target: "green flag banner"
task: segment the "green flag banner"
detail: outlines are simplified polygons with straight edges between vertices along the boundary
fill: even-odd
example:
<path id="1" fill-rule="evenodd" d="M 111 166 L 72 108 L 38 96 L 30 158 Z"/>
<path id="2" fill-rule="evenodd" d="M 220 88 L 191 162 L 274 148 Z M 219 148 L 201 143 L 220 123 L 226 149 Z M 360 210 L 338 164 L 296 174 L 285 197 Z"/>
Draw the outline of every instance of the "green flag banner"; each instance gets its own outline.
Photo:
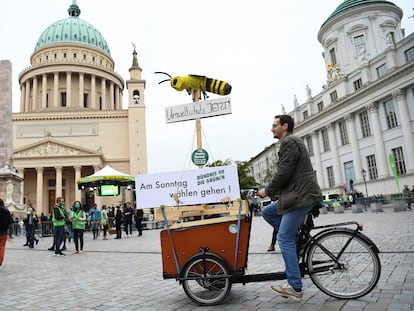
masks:
<path id="1" fill-rule="evenodd" d="M 398 191 L 400 191 L 399 182 L 397 171 L 395 164 L 394 158 L 391 152 L 389 155 L 389 161 L 392 172 L 398 189 Z"/>

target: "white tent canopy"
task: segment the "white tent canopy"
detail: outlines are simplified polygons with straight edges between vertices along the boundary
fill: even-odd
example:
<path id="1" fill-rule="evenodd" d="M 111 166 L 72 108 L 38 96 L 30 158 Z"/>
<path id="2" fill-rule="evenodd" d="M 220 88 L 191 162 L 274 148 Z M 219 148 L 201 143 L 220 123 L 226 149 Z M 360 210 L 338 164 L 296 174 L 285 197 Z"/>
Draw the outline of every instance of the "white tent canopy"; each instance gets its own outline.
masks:
<path id="1" fill-rule="evenodd" d="M 83 186 L 93 187 L 98 186 L 103 184 L 110 185 L 110 184 L 114 185 L 118 185 L 125 186 L 134 184 L 135 180 L 134 176 L 129 175 L 118 171 L 109 166 L 105 166 L 105 167 L 91 175 L 81 178 L 77 181 L 79 189 Z"/>

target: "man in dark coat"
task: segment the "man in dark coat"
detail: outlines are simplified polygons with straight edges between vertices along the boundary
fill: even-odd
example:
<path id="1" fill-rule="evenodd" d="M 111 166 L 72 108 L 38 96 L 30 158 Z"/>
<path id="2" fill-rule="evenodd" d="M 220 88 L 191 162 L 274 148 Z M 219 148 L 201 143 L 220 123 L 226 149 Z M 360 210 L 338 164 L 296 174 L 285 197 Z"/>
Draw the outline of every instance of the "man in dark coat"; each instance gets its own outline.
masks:
<path id="1" fill-rule="evenodd" d="M 276 172 L 267 187 L 258 192 L 259 197 L 279 195 L 278 201 L 271 203 L 273 208 L 268 207 L 263 212 L 264 219 L 278 231 L 277 238 L 279 245 L 285 264 L 288 284 L 283 286 L 271 286 L 271 289 L 277 294 L 286 298 L 292 298 L 296 300 L 302 299 L 303 295 L 301 275 L 296 249 L 296 240 L 299 227 L 303 224 L 305 217 L 312 208 L 319 204 L 322 200 L 322 194 L 319 186 L 306 148 L 302 139 L 293 135 L 294 121 L 289 115 L 276 115 L 271 129 L 273 136 L 280 140 L 279 160 Z"/>

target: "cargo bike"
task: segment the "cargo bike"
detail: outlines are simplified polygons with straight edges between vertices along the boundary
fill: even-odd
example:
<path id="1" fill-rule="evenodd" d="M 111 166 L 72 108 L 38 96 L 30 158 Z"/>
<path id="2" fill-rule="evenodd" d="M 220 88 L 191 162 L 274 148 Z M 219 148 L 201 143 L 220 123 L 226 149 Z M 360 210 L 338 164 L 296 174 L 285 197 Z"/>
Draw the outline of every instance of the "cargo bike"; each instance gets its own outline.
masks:
<path id="1" fill-rule="evenodd" d="M 182 286 L 187 296 L 199 305 L 218 305 L 227 298 L 233 284 L 287 279 L 284 271 L 256 274 L 247 274 L 248 250 L 253 218 L 246 202 L 238 200 L 224 204 L 171 207 L 162 206 L 156 210 L 155 218 L 165 221 L 165 228 L 160 233 L 164 279 L 176 279 Z M 298 232 L 297 252 L 302 276 L 308 276 L 321 291 L 332 297 L 340 299 L 352 299 L 361 297 L 373 290 L 380 278 L 381 268 L 379 250 L 372 240 L 362 233 L 362 226 L 355 221 L 318 226 L 314 226 L 311 212 Z"/>

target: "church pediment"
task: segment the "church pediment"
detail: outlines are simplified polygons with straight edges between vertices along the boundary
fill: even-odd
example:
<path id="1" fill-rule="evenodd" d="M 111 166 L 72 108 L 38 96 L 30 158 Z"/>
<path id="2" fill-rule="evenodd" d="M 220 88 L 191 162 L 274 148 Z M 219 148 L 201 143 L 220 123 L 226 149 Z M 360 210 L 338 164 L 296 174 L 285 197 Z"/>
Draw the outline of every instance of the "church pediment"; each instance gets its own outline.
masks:
<path id="1" fill-rule="evenodd" d="M 51 140 L 45 140 L 32 145 L 19 148 L 15 150 L 13 156 L 14 158 L 35 157 L 61 157 L 76 156 L 95 155 L 99 155 L 102 153 L 99 151 L 94 151 L 84 148 L 77 146 L 62 143 L 57 141 Z"/>

